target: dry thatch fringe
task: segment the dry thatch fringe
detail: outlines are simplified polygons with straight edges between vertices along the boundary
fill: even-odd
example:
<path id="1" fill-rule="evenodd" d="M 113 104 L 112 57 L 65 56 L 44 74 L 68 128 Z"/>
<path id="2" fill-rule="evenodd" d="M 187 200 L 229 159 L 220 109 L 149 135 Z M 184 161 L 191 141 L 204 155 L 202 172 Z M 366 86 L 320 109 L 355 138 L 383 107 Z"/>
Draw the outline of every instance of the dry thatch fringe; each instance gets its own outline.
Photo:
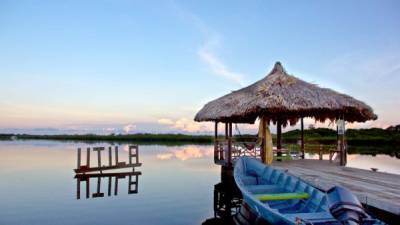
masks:
<path id="1" fill-rule="evenodd" d="M 355 99 L 347 95 L 339 93 L 330 89 L 318 87 L 317 85 L 308 83 L 286 73 L 280 62 L 277 62 L 272 70 L 266 77 L 255 83 L 249 86 L 233 92 L 208 103 L 196 114 L 195 121 L 211 121 L 241 123 L 254 123 L 257 117 L 265 116 L 274 123 L 281 121 L 285 127 L 288 123 L 294 125 L 302 117 L 311 117 L 318 121 L 322 122 L 328 119 L 334 121 L 342 117 L 347 121 L 352 122 L 364 122 L 368 120 L 375 120 L 377 117 L 371 108 L 363 102 Z"/>

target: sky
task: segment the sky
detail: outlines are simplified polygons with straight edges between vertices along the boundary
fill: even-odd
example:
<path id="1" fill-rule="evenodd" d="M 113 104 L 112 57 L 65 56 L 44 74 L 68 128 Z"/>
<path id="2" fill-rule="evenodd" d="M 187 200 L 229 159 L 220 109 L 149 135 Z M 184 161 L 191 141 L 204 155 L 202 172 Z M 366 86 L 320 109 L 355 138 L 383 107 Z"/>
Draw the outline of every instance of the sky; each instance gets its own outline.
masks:
<path id="1" fill-rule="evenodd" d="M 280 61 L 289 73 L 304 80 L 348 94 L 369 104 L 378 116 L 378 120 L 360 124 L 347 124 L 353 128 L 384 127 L 399 123 L 400 95 L 398 89 L 400 80 L 400 2 L 387 0 L 305 1 L 185 1 L 70 1 L 0 0 L 0 133 L 134 133 L 143 132 L 166 133 L 206 133 L 212 131 L 213 125 L 209 123 L 197 123 L 193 121 L 194 115 L 207 102 L 253 83 L 267 75 L 276 61 Z M 254 126 L 241 126 L 244 131 L 255 130 Z M 314 120 L 308 119 L 305 124 L 314 124 Z"/>

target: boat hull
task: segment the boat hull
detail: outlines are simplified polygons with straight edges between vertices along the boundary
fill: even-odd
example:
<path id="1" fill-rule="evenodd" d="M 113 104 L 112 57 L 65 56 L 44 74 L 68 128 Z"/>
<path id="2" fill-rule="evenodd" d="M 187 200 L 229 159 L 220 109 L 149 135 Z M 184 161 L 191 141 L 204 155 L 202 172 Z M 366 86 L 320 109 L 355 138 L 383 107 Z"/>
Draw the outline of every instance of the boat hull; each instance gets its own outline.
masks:
<path id="1" fill-rule="evenodd" d="M 243 200 L 248 207 L 256 216 L 256 221 L 264 220 L 271 224 L 342 224 L 331 214 L 329 202 L 329 196 L 324 192 L 314 187 L 297 177 L 290 175 L 286 171 L 267 166 L 255 159 L 247 157 L 241 157 L 236 163 L 234 169 L 234 179 L 243 196 Z M 383 224 L 379 221 L 373 220 L 365 212 L 360 212 L 360 224 Z M 338 187 L 342 192 L 346 189 Z M 347 193 L 349 197 L 353 194 Z"/>

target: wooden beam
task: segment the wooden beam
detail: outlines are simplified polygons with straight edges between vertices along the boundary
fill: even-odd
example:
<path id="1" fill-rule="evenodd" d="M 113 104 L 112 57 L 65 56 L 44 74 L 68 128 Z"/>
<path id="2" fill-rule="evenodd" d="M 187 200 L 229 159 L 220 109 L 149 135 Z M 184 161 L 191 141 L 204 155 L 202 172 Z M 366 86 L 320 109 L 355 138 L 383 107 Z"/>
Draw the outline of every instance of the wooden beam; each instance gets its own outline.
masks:
<path id="1" fill-rule="evenodd" d="M 86 167 L 82 167 L 79 169 L 74 169 L 75 173 L 82 173 L 99 171 L 108 170 L 120 169 L 127 168 L 139 167 L 143 164 L 141 163 L 136 163 L 128 164 L 125 162 L 118 162 L 118 165 L 107 166 L 95 167 L 88 168 Z"/>

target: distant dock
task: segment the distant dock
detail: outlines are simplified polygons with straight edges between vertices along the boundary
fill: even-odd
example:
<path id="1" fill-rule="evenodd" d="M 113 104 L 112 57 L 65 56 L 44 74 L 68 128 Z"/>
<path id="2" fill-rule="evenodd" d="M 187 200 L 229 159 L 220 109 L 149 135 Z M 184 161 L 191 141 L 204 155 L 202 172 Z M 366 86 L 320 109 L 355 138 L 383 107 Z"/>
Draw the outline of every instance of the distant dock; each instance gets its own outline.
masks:
<path id="1" fill-rule="evenodd" d="M 323 160 L 313 160 L 306 159 L 302 160 L 294 160 L 278 162 L 279 161 L 273 161 L 273 166 L 287 170 L 291 174 L 297 176 L 322 190 L 326 191 L 333 186 L 338 185 L 348 188 L 355 194 L 362 203 L 368 207 L 372 207 L 380 211 L 392 214 L 394 216 L 400 217 L 400 175 L 378 172 L 370 171 L 361 169 L 338 166 L 334 163 Z"/>

